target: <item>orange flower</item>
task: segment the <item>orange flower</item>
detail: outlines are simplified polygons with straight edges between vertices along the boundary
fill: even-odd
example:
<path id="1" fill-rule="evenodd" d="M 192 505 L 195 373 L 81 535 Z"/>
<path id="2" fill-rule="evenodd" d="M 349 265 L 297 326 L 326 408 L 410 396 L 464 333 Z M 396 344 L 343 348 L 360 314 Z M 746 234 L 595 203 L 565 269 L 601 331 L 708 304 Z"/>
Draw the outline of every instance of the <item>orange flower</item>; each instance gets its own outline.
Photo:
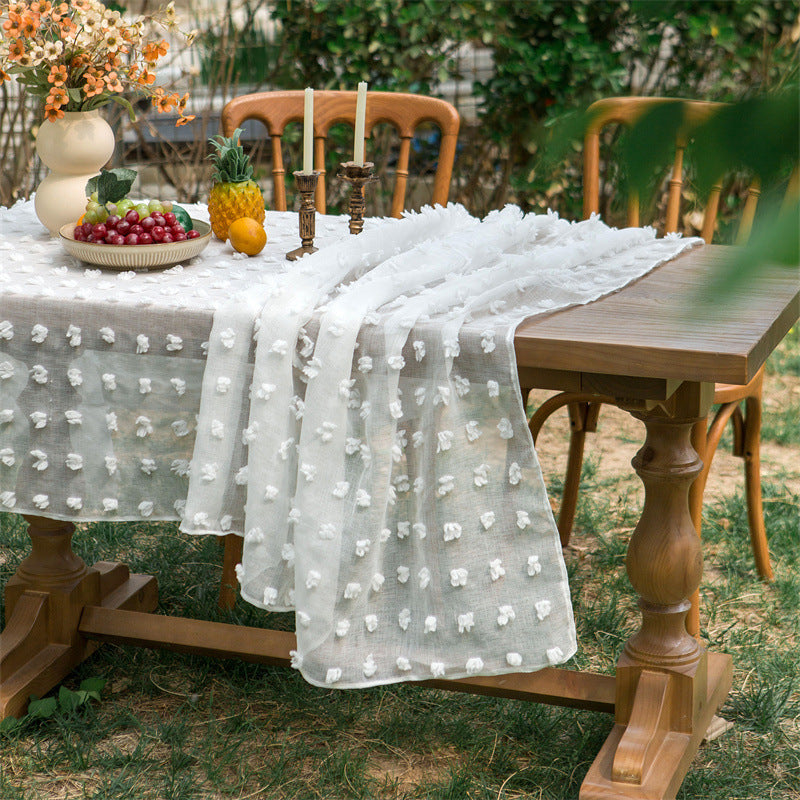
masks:
<path id="1" fill-rule="evenodd" d="M 20 29 L 22 22 L 22 17 L 18 14 L 12 11 L 9 11 L 9 18 L 3 22 L 3 28 L 6 32 L 6 38 L 12 38 L 20 35 Z"/>
<path id="2" fill-rule="evenodd" d="M 34 38 L 39 26 L 39 22 L 38 15 L 26 14 L 22 19 L 20 30 L 22 36 L 29 38 Z"/>
<path id="3" fill-rule="evenodd" d="M 108 90 L 114 92 L 121 92 L 125 89 L 119 79 L 118 73 L 115 71 L 111 71 L 105 77 L 105 84 Z"/>
<path id="4" fill-rule="evenodd" d="M 22 39 L 14 39 L 9 46 L 8 58 L 12 61 L 18 61 L 25 53 L 25 46 Z"/>
<path id="5" fill-rule="evenodd" d="M 10 75 L 4 70 L 0 67 L 0 84 L 10 79 Z"/>
<path id="6" fill-rule="evenodd" d="M 195 115 L 190 115 L 186 116 L 181 116 L 176 122 L 176 128 L 187 124 L 195 119 Z"/>
<path id="7" fill-rule="evenodd" d="M 47 97 L 47 105 L 51 105 L 57 107 L 67 104 L 69 101 L 69 96 L 63 87 L 52 87 Z"/>
<path id="8" fill-rule="evenodd" d="M 61 38 L 68 38 L 74 34 L 77 30 L 77 26 L 73 20 L 69 16 L 65 16 L 58 21 Z"/>
<path id="9" fill-rule="evenodd" d="M 138 84 L 142 86 L 148 86 L 154 83 L 156 77 L 154 73 L 144 68 L 141 74 L 136 80 Z"/>
<path id="10" fill-rule="evenodd" d="M 52 106 L 45 106 L 45 119 L 51 121 L 55 121 L 65 116 L 64 112 L 60 108 Z"/>
<path id="11" fill-rule="evenodd" d="M 146 62 L 150 63 L 154 63 L 161 57 L 165 56 L 170 45 L 164 40 L 159 43 L 151 42 L 146 44 L 143 48 L 143 56 Z"/>
<path id="12" fill-rule="evenodd" d="M 89 98 L 102 94 L 105 89 L 105 85 L 103 79 L 88 73 L 85 77 L 85 81 L 83 89 L 85 96 Z"/>
<path id="13" fill-rule="evenodd" d="M 47 78 L 48 82 L 58 87 L 64 86 L 68 76 L 67 70 L 65 65 L 53 65 L 51 68 Z"/>
<path id="14" fill-rule="evenodd" d="M 157 87 L 154 94 L 151 99 L 153 104 L 159 113 L 171 112 L 174 106 L 180 102 L 178 94 L 174 93 L 166 95 L 162 87 Z"/>

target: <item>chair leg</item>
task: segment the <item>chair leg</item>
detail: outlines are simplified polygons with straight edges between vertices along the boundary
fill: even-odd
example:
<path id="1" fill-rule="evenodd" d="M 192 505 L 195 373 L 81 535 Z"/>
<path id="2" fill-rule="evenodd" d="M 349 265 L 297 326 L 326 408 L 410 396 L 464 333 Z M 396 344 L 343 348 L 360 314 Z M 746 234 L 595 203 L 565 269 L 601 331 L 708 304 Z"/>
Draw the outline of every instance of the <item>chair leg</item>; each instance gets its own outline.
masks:
<path id="1" fill-rule="evenodd" d="M 581 476 L 586 432 L 595 432 L 601 403 L 577 402 L 568 404 L 571 432 L 566 471 L 558 521 L 558 528 L 562 547 L 566 547 L 569 543 L 574 522 Z"/>
<path id="2" fill-rule="evenodd" d="M 229 611 L 233 609 L 236 603 L 238 582 L 236 576 L 235 566 L 241 562 L 243 549 L 243 538 L 236 534 L 229 534 L 224 537 L 224 549 L 222 573 L 218 603 L 219 609 Z"/>
<path id="3" fill-rule="evenodd" d="M 569 544 L 576 511 L 585 442 L 585 430 L 581 428 L 571 430 L 566 471 L 558 520 L 557 524 L 562 547 L 566 547 Z"/>
<path id="4" fill-rule="evenodd" d="M 751 543 L 759 576 L 766 581 L 771 581 L 773 576 L 763 514 L 760 461 L 760 441 L 762 406 L 760 387 L 758 393 L 746 398 L 745 405 L 744 440 L 745 492 Z"/>

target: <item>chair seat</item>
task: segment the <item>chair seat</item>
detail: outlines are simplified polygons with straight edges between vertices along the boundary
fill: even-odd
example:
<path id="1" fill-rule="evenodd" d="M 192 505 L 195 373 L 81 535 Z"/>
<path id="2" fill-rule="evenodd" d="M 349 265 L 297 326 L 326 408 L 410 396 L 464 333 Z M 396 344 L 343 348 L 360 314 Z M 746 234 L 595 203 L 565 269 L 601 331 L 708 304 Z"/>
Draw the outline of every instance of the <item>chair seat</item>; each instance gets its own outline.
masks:
<path id="1" fill-rule="evenodd" d="M 759 386 L 763 379 L 763 365 L 750 382 L 744 385 L 721 383 L 715 384 L 714 403 L 721 404 L 740 401 L 752 396 L 759 391 Z"/>

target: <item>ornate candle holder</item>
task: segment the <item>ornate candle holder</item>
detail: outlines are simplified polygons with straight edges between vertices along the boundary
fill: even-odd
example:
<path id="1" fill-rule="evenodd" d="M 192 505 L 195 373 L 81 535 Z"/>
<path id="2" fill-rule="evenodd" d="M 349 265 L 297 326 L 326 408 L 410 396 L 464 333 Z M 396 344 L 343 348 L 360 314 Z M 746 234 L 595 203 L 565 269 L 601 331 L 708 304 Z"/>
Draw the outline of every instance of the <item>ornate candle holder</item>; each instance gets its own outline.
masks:
<path id="1" fill-rule="evenodd" d="M 301 195 L 301 202 L 299 212 L 299 231 L 301 239 L 301 246 L 285 255 L 288 260 L 294 261 L 309 253 L 317 252 L 318 248 L 314 247 L 313 243 L 315 235 L 315 221 L 316 211 L 314 201 L 314 195 L 318 179 L 321 173 L 317 171 L 306 173 L 299 171 L 293 172 L 297 188 Z"/>
<path id="2" fill-rule="evenodd" d="M 367 183 L 377 180 L 372 174 L 374 164 L 366 161 L 363 166 L 350 161 L 341 164 L 341 169 L 339 176 L 352 185 L 351 194 L 349 204 L 350 221 L 349 226 L 350 234 L 358 235 L 363 229 L 363 221 L 365 208 L 364 187 Z"/>

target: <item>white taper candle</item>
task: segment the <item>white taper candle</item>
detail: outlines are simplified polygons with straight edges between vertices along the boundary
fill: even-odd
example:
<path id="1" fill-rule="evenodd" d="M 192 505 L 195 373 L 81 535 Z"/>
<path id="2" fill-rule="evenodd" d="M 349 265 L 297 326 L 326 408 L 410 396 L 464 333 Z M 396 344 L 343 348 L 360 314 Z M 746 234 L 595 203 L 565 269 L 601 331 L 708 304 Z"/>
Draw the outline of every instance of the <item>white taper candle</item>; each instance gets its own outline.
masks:
<path id="1" fill-rule="evenodd" d="M 364 149 L 365 127 L 366 103 L 367 83 L 362 81 L 358 83 L 357 95 L 354 140 L 354 162 L 359 166 L 363 166 L 364 162 Z"/>
<path id="2" fill-rule="evenodd" d="M 313 106 L 313 88 L 306 88 L 304 100 L 304 135 L 303 158 L 303 172 L 309 174 L 313 172 L 313 121 L 314 117 Z"/>

